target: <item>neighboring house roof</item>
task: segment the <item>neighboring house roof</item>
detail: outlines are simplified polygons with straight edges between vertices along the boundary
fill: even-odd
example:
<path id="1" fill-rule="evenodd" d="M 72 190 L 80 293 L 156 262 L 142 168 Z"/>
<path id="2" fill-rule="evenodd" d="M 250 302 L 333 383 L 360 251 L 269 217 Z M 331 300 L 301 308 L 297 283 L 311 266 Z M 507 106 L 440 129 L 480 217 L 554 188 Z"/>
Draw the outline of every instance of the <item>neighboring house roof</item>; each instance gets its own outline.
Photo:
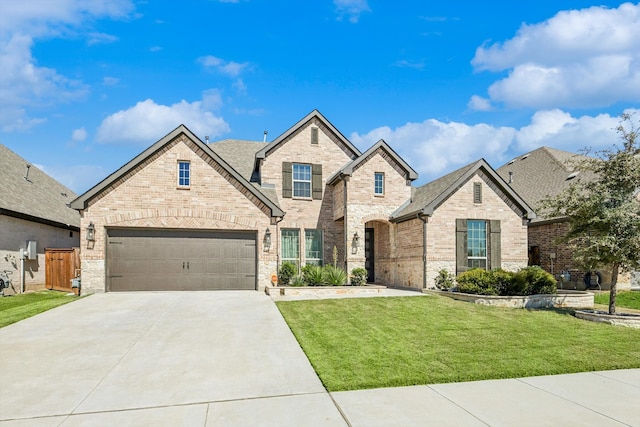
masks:
<path id="1" fill-rule="evenodd" d="M 8 215 L 59 227 L 67 228 L 73 230 L 79 230 L 80 216 L 78 212 L 72 209 L 67 205 L 78 196 L 69 189 L 0 143 L 0 214 Z M 27 164 L 29 166 L 27 175 Z"/>
<path id="2" fill-rule="evenodd" d="M 224 159 L 238 172 L 247 180 L 251 181 L 252 175 L 254 168 L 256 153 L 263 148 L 269 143 L 234 139 L 226 139 L 219 141 L 213 142 L 208 145 L 211 149 Z"/>
<path id="3" fill-rule="evenodd" d="M 242 174 L 237 171 L 225 160 L 208 145 L 203 142 L 196 136 L 184 125 L 180 125 L 175 129 L 136 157 L 79 197 L 71 202 L 71 207 L 78 210 L 85 209 L 90 200 L 123 176 L 136 167 L 165 146 L 178 136 L 183 133 L 196 144 L 203 152 L 209 156 L 239 182 L 250 192 L 270 209 L 272 217 L 279 217 L 284 216 L 284 213 L 275 202 L 252 184 Z"/>
<path id="4" fill-rule="evenodd" d="M 531 219 L 535 218 L 535 214 L 529 205 L 510 187 L 506 183 L 484 159 L 480 159 L 429 183 L 415 189 L 409 202 L 397 210 L 392 216 L 392 222 L 401 222 L 413 218 L 419 215 L 431 216 L 436 209 L 479 171 L 483 172 L 486 177 L 500 190 L 524 213 L 527 218 Z"/>
<path id="5" fill-rule="evenodd" d="M 336 137 L 346 150 L 350 152 L 352 158 L 354 158 L 361 155 L 361 152 L 336 128 L 317 110 L 314 110 L 299 121 L 278 137 L 266 146 L 256 153 L 256 161 L 266 158 L 269 154 L 311 120 L 316 119 L 330 130 Z"/>
<path id="6" fill-rule="evenodd" d="M 574 173 L 570 162 L 585 159 L 586 156 L 581 155 L 548 147 L 540 147 L 540 148 L 516 157 L 497 169 L 497 173 L 531 206 L 537 209 L 540 201 L 547 197 L 555 197 L 570 186 L 574 179 L 592 179 L 596 176 L 591 173 Z M 545 218 L 539 217 L 535 221 L 541 221 Z M 512 173 L 510 181 L 509 171 Z"/>
<path id="7" fill-rule="evenodd" d="M 417 172 L 406 163 L 383 139 L 381 139 L 364 153 L 347 164 L 328 179 L 327 184 L 331 185 L 338 181 L 343 176 L 351 176 L 356 169 L 371 157 L 379 150 L 387 154 L 403 172 L 407 180 L 415 180 L 418 176 Z"/>

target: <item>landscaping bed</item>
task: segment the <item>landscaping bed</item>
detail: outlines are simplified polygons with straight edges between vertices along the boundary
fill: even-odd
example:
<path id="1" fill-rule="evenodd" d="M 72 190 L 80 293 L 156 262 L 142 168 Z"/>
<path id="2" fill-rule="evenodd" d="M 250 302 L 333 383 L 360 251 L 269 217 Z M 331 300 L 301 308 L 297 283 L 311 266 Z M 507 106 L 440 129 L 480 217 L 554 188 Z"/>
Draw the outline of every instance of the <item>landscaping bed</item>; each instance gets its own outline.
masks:
<path id="1" fill-rule="evenodd" d="M 384 294 L 387 287 L 378 285 L 365 285 L 363 286 L 279 286 L 267 286 L 265 290 L 268 295 L 275 296 L 302 296 L 309 295 L 320 296 L 343 295 L 361 295 Z"/>

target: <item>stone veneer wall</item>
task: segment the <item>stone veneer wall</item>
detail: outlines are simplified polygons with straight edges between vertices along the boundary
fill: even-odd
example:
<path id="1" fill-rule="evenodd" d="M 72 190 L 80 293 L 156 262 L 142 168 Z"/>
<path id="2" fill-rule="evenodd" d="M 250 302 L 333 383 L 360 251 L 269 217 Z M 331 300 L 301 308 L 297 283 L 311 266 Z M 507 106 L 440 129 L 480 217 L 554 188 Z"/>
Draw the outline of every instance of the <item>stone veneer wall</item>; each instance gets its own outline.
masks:
<path id="1" fill-rule="evenodd" d="M 360 237 L 358 246 L 354 251 L 350 250 L 348 254 L 348 272 L 357 267 L 364 267 L 365 261 L 365 227 L 374 227 L 374 258 L 375 283 L 392 283 L 393 274 L 393 260 L 396 256 L 396 243 L 394 227 L 389 221 L 391 214 L 411 197 L 411 186 L 396 162 L 380 147 L 355 169 L 347 184 L 347 232 L 350 248 L 352 236 L 357 232 Z M 374 176 L 375 172 L 384 173 L 384 195 L 374 195 Z"/>

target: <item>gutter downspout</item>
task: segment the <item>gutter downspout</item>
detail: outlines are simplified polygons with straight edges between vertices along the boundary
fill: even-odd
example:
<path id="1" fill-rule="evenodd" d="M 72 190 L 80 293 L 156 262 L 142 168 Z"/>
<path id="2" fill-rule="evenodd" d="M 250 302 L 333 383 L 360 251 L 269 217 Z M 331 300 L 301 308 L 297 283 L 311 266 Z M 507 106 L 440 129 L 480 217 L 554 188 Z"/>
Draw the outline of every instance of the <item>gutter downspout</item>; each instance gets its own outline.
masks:
<path id="1" fill-rule="evenodd" d="M 20 249 L 20 263 L 21 283 L 21 293 L 24 294 L 25 292 L 25 251 L 27 250 Z"/>
<path id="2" fill-rule="evenodd" d="M 427 289 L 427 227 L 428 217 L 425 217 L 422 212 L 417 214 L 417 218 L 423 222 L 423 253 L 422 257 L 423 259 L 423 289 Z"/>

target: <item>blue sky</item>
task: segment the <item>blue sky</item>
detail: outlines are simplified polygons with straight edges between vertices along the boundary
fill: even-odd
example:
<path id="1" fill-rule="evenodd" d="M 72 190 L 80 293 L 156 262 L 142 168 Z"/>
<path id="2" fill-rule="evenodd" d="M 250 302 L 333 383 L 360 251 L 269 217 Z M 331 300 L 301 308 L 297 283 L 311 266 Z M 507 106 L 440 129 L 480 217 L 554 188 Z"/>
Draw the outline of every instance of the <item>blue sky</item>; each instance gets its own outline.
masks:
<path id="1" fill-rule="evenodd" d="M 483 156 L 496 168 L 515 156 L 544 145 L 575 152 L 585 147 L 606 148 L 619 141 L 614 131 L 621 113 L 640 109 L 640 3 L 546 0 L 532 2 L 324 0 L 307 1 L 227 0 L 142 1 L 126 0 L 24 0 L 0 1 L 0 142 L 80 194 L 87 190 L 183 122 L 200 137 L 261 140 L 265 129 L 271 141 L 315 108 L 322 112 L 341 132 L 363 151 L 382 137 L 419 172 L 418 186 Z"/>

